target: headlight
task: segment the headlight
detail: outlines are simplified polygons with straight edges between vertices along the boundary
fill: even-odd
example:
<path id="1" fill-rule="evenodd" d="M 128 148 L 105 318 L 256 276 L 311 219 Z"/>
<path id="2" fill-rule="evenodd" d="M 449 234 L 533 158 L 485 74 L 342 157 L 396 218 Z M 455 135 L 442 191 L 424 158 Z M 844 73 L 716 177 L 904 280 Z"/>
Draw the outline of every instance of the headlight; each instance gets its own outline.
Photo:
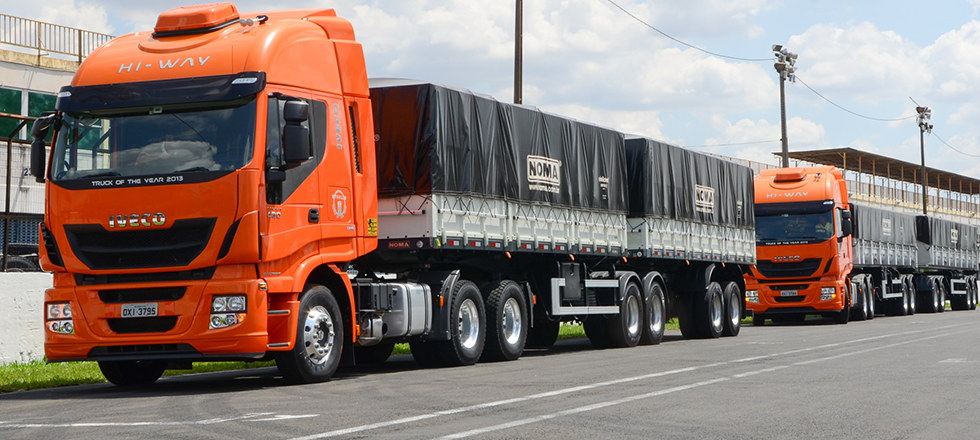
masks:
<path id="1" fill-rule="evenodd" d="M 821 287 L 821 296 L 820 301 L 828 301 L 834 299 L 836 296 L 836 288 L 831 286 L 832 287 Z"/>
<path id="2" fill-rule="evenodd" d="M 242 322 L 245 320 L 247 308 L 247 300 L 245 295 L 225 295 L 221 296 L 214 296 L 212 300 L 210 323 L 210 329 L 216 329 L 228 327 Z"/>
<path id="3" fill-rule="evenodd" d="M 746 302 L 755 303 L 759 303 L 758 292 L 757 290 L 747 290 L 745 293 L 745 298 Z"/>
<path id="4" fill-rule="evenodd" d="M 72 313 L 70 303 L 66 302 L 60 303 L 49 303 L 46 308 L 46 328 L 50 331 L 61 334 L 74 334 L 74 326 L 72 320 Z"/>

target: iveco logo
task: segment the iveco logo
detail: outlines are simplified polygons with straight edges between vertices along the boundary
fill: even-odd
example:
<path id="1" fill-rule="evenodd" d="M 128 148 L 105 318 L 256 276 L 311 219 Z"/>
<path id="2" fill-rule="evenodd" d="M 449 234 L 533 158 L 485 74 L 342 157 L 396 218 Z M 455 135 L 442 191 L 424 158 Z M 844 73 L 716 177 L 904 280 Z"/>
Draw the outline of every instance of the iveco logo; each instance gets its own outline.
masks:
<path id="1" fill-rule="evenodd" d="M 778 256 L 773 258 L 774 263 L 775 262 L 796 262 L 801 261 L 801 257 L 797 255 L 795 256 Z"/>
<path id="2" fill-rule="evenodd" d="M 166 220 L 165 215 L 159 212 L 154 214 L 146 213 L 142 214 L 116 215 L 110 215 L 109 222 L 109 228 L 112 229 L 117 228 L 138 227 L 161 226 L 165 224 Z"/>

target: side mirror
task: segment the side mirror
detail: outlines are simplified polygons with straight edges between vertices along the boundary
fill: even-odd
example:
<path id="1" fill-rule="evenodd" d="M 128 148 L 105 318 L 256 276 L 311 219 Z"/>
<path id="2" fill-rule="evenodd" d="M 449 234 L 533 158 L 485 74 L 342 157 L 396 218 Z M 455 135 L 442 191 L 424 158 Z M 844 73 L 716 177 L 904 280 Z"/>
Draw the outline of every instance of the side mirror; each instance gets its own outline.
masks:
<path id="1" fill-rule="evenodd" d="M 284 104 L 283 116 L 285 123 L 282 136 L 283 154 L 284 168 L 293 168 L 303 163 L 311 158 L 310 137 L 310 131 L 308 127 L 301 124 L 309 120 L 309 107 L 307 103 L 302 101 L 289 101 Z"/>
<path id="2" fill-rule="evenodd" d="M 845 237 L 851 236 L 853 232 L 852 213 L 848 210 L 844 210 L 842 213 L 842 230 L 843 234 L 842 238 Z"/>
<path id="3" fill-rule="evenodd" d="M 46 145 L 44 140 L 47 136 L 51 126 L 57 121 L 57 114 L 50 114 L 34 121 L 31 131 L 31 135 L 33 139 L 31 146 L 30 168 L 31 174 L 39 183 L 44 181 L 46 170 Z"/>

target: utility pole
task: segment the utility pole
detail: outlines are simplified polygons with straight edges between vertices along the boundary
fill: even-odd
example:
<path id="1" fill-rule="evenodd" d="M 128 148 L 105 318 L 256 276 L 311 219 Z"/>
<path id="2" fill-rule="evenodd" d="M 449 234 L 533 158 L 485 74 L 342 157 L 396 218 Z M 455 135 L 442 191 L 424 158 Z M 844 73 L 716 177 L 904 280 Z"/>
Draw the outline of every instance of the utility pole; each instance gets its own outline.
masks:
<path id="1" fill-rule="evenodd" d="M 522 0 L 516 0 L 515 35 L 515 56 L 514 91 L 514 104 L 522 104 L 522 8 Z"/>
<path id="2" fill-rule="evenodd" d="M 780 93 L 781 115 L 782 149 L 782 161 L 781 165 L 784 169 L 789 167 L 788 147 L 786 114 L 785 95 L 785 81 L 788 80 L 795 83 L 795 62 L 799 55 L 789 52 L 782 45 L 773 45 L 772 50 L 776 58 L 774 67 L 780 76 Z"/>
<path id="3" fill-rule="evenodd" d="M 928 200 L 927 195 L 927 188 L 928 180 L 926 171 L 926 167 L 924 145 L 924 134 L 927 132 L 931 133 L 934 125 L 927 123 L 931 118 L 931 110 L 927 107 L 919 106 L 916 107 L 917 117 L 916 119 L 920 129 L 921 168 L 922 181 L 923 211 L 923 215 L 927 215 L 927 204 Z"/>

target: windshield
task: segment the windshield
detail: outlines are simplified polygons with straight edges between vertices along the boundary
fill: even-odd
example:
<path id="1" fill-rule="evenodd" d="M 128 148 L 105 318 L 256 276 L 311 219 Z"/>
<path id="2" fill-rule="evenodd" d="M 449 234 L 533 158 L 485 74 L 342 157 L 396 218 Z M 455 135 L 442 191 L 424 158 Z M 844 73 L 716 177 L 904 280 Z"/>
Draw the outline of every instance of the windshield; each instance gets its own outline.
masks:
<path id="1" fill-rule="evenodd" d="M 756 230 L 757 242 L 792 242 L 799 243 L 824 241 L 834 236 L 834 229 L 833 210 L 820 213 L 798 214 L 787 214 L 756 216 Z"/>
<path id="2" fill-rule="evenodd" d="M 57 137 L 51 173 L 52 180 L 59 181 L 113 177 L 129 177 L 207 171 L 229 171 L 241 168 L 251 160 L 254 147 L 256 104 L 254 98 L 207 108 L 187 106 L 152 107 L 135 112 L 131 109 L 123 113 L 102 114 L 84 113 L 65 113 Z"/>

